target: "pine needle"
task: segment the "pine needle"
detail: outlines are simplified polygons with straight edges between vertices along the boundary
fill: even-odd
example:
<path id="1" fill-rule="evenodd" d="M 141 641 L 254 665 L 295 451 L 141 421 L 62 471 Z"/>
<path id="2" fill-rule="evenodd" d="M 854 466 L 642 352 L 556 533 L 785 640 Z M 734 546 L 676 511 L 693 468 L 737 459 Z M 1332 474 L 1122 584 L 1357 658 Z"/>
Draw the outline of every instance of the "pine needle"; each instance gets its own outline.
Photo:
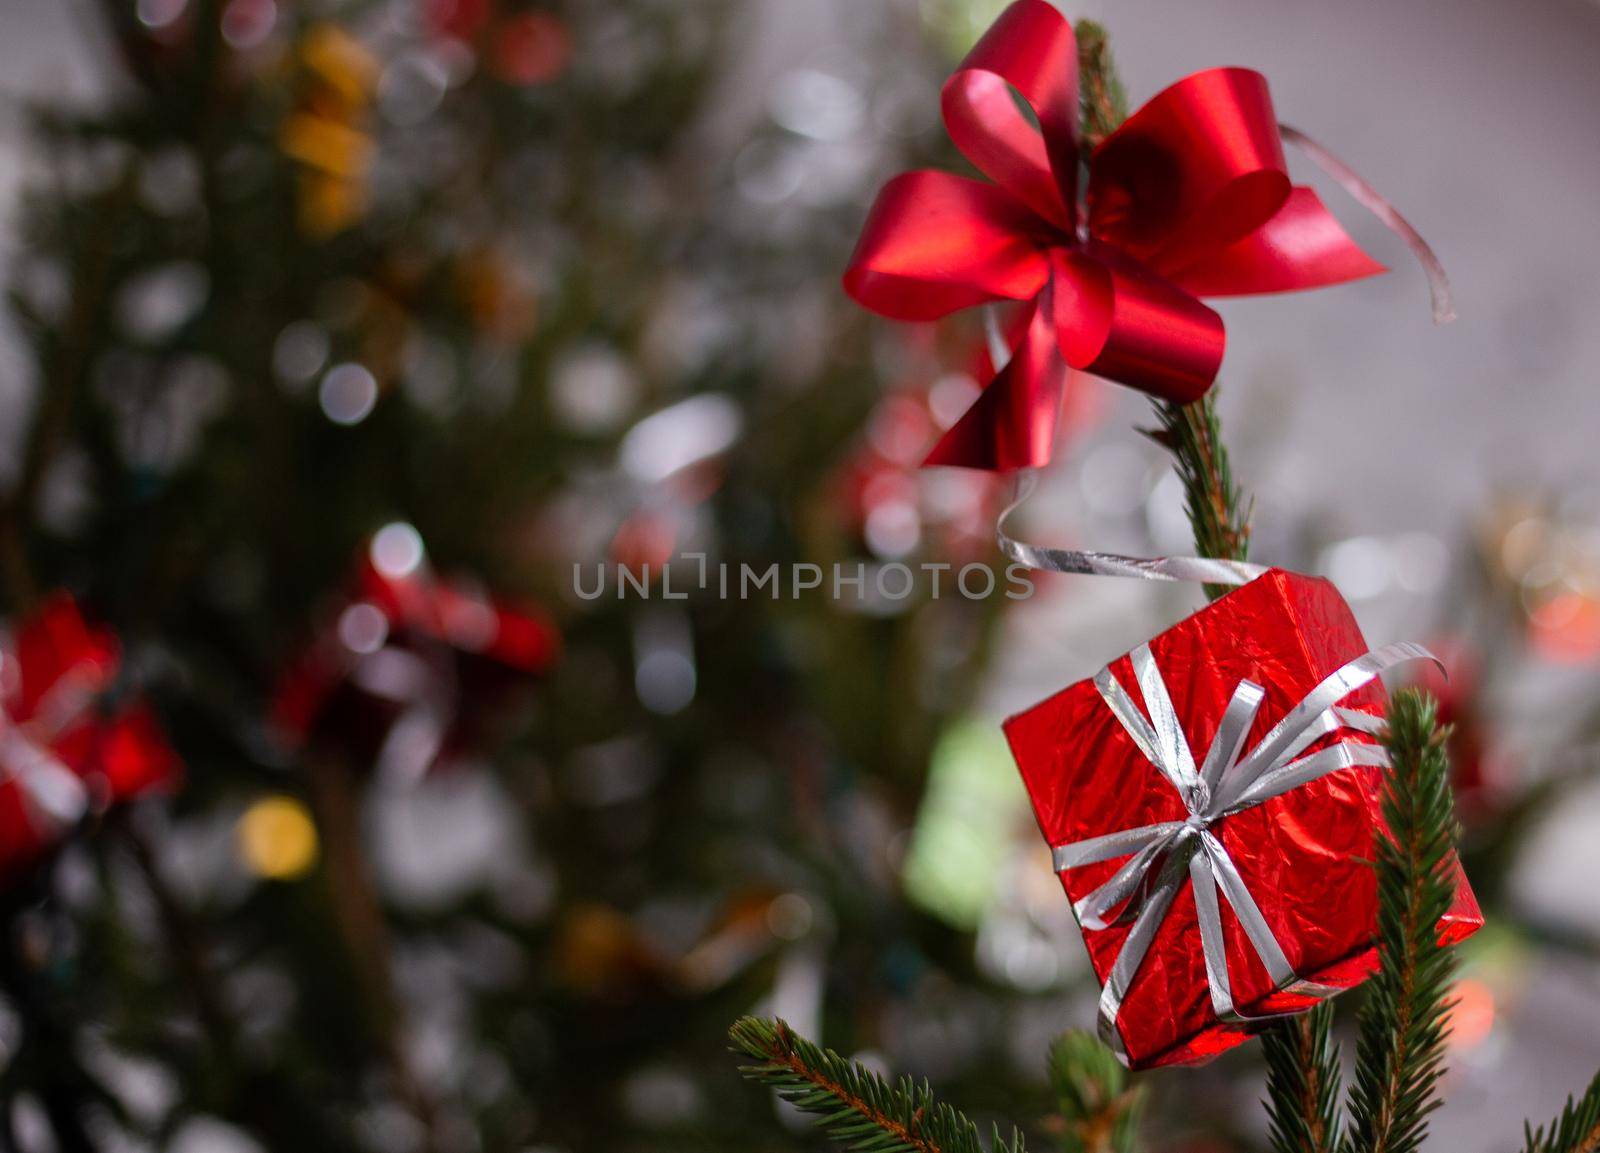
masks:
<path id="1" fill-rule="evenodd" d="M 1230 458 L 1222 437 L 1214 389 L 1201 400 L 1185 407 L 1160 400 L 1154 404 L 1161 427 L 1144 431 L 1146 435 L 1167 449 L 1174 458 L 1174 467 L 1184 488 L 1186 513 L 1192 528 L 1198 556 L 1239 561 L 1248 559 L 1252 502 L 1246 501 L 1233 478 Z M 1208 585 L 1207 593 L 1213 599 L 1228 590 Z"/>
<path id="2" fill-rule="evenodd" d="M 1081 132 L 1081 143 L 1085 152 L 1090 152 L 1119 126 L 1127 115 L 1127 99 L 1110 57 L 1109 35 L 1101 25 L 1091 20 L 1080 20 L 1074 26 L 1079 53 Z"/>
<path id="3" fill-rule="evenodd" d="M 1396 693 L 1389 708 L 1387 744 L 1391 759 L 1383 800 L 1385 830 L 1377 844 L 1379 967 L 1360 1015 L 1356 1070 L 1350 1099 L 1351 1127 L 1343 1147 L 1347 1153 L 1415 1153 L 1426 1136 L 1428 1115 L 1441 1104 L 1436 1087 L 1443 1072 L 1449 994 L 1454 967 L 1453 950 L 1438 942 L 1437 923 L 1448 909 L 1454 892 L 1446 864 L 1456 836 L 1445 742 L 1448 730 L 1437 724 L 1435 701 L 1414 689 Z"/>
<path id="4" fill-rule="evenodd" d="M 1600 1073 L 1597 1073 L 1580 1100 L 1575 1103 L 1569 1096 L 1561 1115 L 1547 1128 L 1532 1129 L 1531 1125 L 1526 1127 L 1525 1153 L 1597 1153 L 1600 1149 Z"/>
<path id="5" fill-rule="evenodd" d="M 1331 1153 L 1338 1145 L 1340 1075 L 1337 1049 L 1332 1040 L 1333 1002 L 1324 1001 L 1311 1011 L 1276 1025 L 1263 1033 L 1263 1047 L 1268 1070 L 1266 1107 L 1271 1125 L 1271 1142 L 1274 1153 Z"/>
<path id="6" fill-rule="evenodd" d="M 1062 1034 L 1051 1046 L 1048 1066 L 1050 1081 L 1064 1125 L 1063 1153 L 1132 1153 L 1136 1143 L 1139 1117 L 1144 1098 L 1143 1088 L 1129 1088 L 1127 1072 L 1109 1048 L 1088 1032 L 1075 1030 Z"/>
<path id="7" fill-rule="evenodd" d="M 729 1029 L 733 1050 L 755 1062 L 739 1068 L 746 1078 L 772 1087 L 780 1097 L 817 1118 L 818 1126 L 848 1150 L 868 1153 L 1024 1153 L 1023 1138 L 1014 1130 L 1008 1144 L 996 1130 L 986 1150 L 975 1125 L 951 1106 L 935 1099 L 927 1083 L 916 1084 L 907 1076 L 892 1086 L 874 1071 L 800 1037 L 783 1020 L 742 1017 Z"/>

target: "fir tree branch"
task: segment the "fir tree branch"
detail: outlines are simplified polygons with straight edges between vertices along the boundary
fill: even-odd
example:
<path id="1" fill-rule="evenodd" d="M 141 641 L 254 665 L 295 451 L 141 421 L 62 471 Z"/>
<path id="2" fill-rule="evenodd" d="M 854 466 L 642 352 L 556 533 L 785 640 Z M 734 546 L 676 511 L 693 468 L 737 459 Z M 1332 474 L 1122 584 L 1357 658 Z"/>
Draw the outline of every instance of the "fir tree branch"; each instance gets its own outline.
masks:
<path id="1" fill-rule="evenodd" d="M 1051 1045 L 1048 1067 L 1051 1084 L 1064 1125 L 1063 1153 L 1132 1153 L 1136 1143 L 1138 1122 L 1144 1099 L 1143 1088 L 1129 1088 L 1127 1073 L 1110 1050 L 1089 1033 L 1075 1030 L 1063 1034 Z"/>
<path id="2" fill-rule="evenodd" d="M 1338 1145 L 1340 1075 L 1337 1049 L 1332 1039 L 1333 1003 L 1325 1000 L 1310 1012 L 1285 1021 L 1263 1033 L 1263 1049 L 1268 1070 L 1266 1106 L 1271 1126 L 1271 1142 L 1274 1153 L 1331 1153 Z"/>
<path id="3" fill-rule="evenodd" d="M 1074 27 L 1078 46 L 1080 79 L 1081 143 L 1085 153 L 1091 152 L 1127 118 L 1127 98 L 1111 59 L 1108 32 L 1094 20 L 1080 20 Z"/>
<path id="4" fill-rule="evenodd" d="M 1580 1100 L 1575 1103 L 1570 1095 L 1559 1118 L 1552 1122 L 1547 1131 L 1544 1126 L 1536 1130 L 1526 1125 L 1525 1153 L 1600 1153 L 1600 1073 L 1597 1073 Z"/>
<path id="5" fill-rule="evenodd" d="M 1214 390 L 1199 401 L 1185 407 L 1160 400 L 1154 405 L 1162 427 L 1146 433 L 1170 452 L 1185 493 L 1185 505 L 1199 556 L 1240 561 L 1248 559 L 1252 502 L 1246 501 L 1232 474 L 1230 457 L 1223 441 Z M 1225 590 L 1207 587 L 1213 599 Z"/>
<path id="6" fill-rule="evenodd" d="M 1383 799 L 1384 826 L 1377 843 L 1379 968 L 1360 1016 L 1356 1069 L 1350 1097 L 1351 1127 L 1342 1147 L 1347 1153 L 1415 1153 L 1427 1134 L 1427 1115 L 1438 1107 L 1437 1083 L 1443 1072 L 1450 986 L 1454 967 L 1453 949 L 1439 943 L 1436 924 L 1449 908 L 1454 888 L 1446 865 L 1456 834 L 1445 745 L 1448 729 L 1437 724 L 1435 701 L 1414 689 L 1396 693 L 1388 711 L 1387 747 L 1391 758 Z"/>
<path id="7" fill-rule="evenodd" d="M 771 1086 L 778 1095 L 804 1112 L 815 1114 L 825 1133 L 848 1149 L 869 1153 L 985 1153 L 976 1126 L 948 1104 L 936 1100 L 926 1082 L 916 1086 L 908 1076 L 892 1086 L 874 1071 L 800 1037 L 784 1021 L 743 1017 L 732 1026 L 729 1034 L 733 1049 L 755 1063 L 739 1067 L 745 1078 Z M 1002 1140 L 996 1130 L 989 1148 L 995 1153 L 1024 1153 L 1022 1136 L 1014 1130 L 1010 1144 Z"/>

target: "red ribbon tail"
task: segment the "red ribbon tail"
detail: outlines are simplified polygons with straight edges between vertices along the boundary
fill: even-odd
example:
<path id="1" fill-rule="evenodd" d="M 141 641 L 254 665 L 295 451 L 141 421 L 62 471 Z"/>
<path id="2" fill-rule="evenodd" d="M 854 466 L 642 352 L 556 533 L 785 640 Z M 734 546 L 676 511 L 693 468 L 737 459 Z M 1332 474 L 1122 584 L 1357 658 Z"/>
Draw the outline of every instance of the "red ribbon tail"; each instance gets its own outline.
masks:
<path id="1" fill-rule="evenodd" d="M 1049 310 L 1041 300 L 1014 352 L 966 413 L 943 435 L 923 462 L 924 467 L 951 466 L 1000 471 L 1045 467 L 1051 460 L 1064 393 L 1067 368 L 1057 350 Z"/>
<path id="2" fill-rule="evenodd" d="M 1453 321 L 1456 317 L 1451 287 L 1446 273 L 1438 257 L 1416 229 L 1394 206 L 1348 165 L 1306 134 L 1286 124 L 1280 124 L 1279 129 L 1284 139 L 1296 145 L 1304 155 L 1325 172 L 1408 246 L 1427 276 L 1431 295 L 1434 323 L 1440 325 Z"/>

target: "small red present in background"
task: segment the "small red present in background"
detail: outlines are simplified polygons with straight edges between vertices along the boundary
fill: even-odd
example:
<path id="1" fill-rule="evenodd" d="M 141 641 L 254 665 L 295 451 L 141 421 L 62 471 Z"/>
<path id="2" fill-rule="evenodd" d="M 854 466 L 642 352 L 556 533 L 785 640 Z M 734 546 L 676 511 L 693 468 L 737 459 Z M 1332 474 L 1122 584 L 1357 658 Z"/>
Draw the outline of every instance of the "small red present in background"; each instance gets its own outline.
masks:
<path id="1" fill-rule="evenodd" d="M 1418 646 L 1398 645 L 1370 654 L 1346 603 L 1328 582 L 1274 570 L 1218 600 L 1109 666 L 1007 722 L 1005 729 L 1102 986 L 1102 1033 L 1133 1068 L 1204 1061 L 1244 1041 L 1259 1017 L 1304 1009 L 1365 979 L 1375 968 L 1376 878 L 1369 864 L 1381 816 L 1383 750 L 1375 738 L 1385 699 L 1378 671 L 1427 654 Z M 1457 864 L 1456 902 L 1440 924 L 1440 939 L 1459 940 L 1482 926 L 1482 916 Z M 1206 954 L 1227 958 L 1221 972 L 1208 969 Z"/>
<path id="2" fill-rule="evenodd" d="M 394 524 L 380 530 L 361 559 L 350 591 L 333 620 L 280 680 L 271 715 L 278 735 L 295 748 L 319 739 L 337 746 L 357 764 L 371 764 L 393 779 L 412 780 L 477 744 L 484 722 L 512 686 L 550 667 L 560 652 L 560 636 L 552 622 L 539 611 L 506 605 L 467 583 L 439 578 L 428 566 L 420 538 L 409 525 Z"/>
<path id="3" fill-rule="evenodd" d="M 111 691 L 121 666 L 120 645 L 109 631 L 88 626 L 70 595 L 55 593 L 20 626 L 0 657 L 0 882 L 46 855 L 86 816 L 151 792 L 172 788 L 181 780 L 181 766 L 147 706 L 136 700 L 113 700 Z"/>
<path id="4" fill-rule="evenodd" d="M 1468 829 L 1496 820 L 1508 800 L 1517 770 L 1498 743 L 1484 692 L 1483 657 L 1465 638 L 1447 636 L 1429 640 L 1443 667 L 1426 666 L 1415 679 L 1415 684 L 1436 699 L 1438 723 L 1449 726 L 1448 750 L 1451 768 L 1451 781 L 1459 818 Z"/>

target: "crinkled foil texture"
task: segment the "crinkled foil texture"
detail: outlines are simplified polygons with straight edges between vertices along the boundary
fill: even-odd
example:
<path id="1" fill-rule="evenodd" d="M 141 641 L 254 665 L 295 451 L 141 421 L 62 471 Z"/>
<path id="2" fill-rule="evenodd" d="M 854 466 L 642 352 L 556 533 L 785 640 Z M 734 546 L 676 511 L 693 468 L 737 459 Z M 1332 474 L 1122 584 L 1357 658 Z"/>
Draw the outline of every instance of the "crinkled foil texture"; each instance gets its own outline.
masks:
<path id="1" fill-rule="evenodd" d="M 1382 769 L 1362 767 L 1335 772 L 1221 821 L 1214 827 L 1299 977 L 1341 990 L 1361 983 L 1375 967 L 1376 884 L 1369 862 L 1381 813 Z M 1263 687 L 1266 695 L 1246 747 L 1252 746 L 1327 675 L 1368 650 L 1353 616 L 1337 590 L 1327 581 L 1274 570 L 1202 609 L 1149 643 L 1198 763 L 1203 759 L 1236 685 L 1245 678 Z M 1090 681 L 1084 679 L 1004 724 L 1044 837 L 1053 846 L 1163 821 L 1184 820 L 1187 810 L 1169 782 L 1141 754 Z M 1211 1008 L 1192 886 L 1181 888 L 1125 1000 L 1117 1021 L 1132 1067 L 1202 1063 L 1248 1039 L 1248 1025 L 1220 1022 Z M 1245 1015 L 1312 1007 L 1314 999 L 1277 991 L 1225 901 L 1222 913 L 1233 996 Z M 1441 939 L 1459 940 L 1482 926 L 1482 915 L 1457 863 L 1451 864 L 1459 878 L 1454 905 L 1440 924 Z M 1118 956 L 1130 925 L 1084 934 L 1092 965 L 1102 982 Z M 1069 900 L 1077 901 L 1110 878 L 1124 858 L 1062 871 L 1060 877 Z M 1382 714 L 1386 693 L 1375 681 L 1345 699 L 1342 706 Z M 1143 701 L 1127 655 L 1111 664 L 1111 672 L 1142 708 Z"/>

